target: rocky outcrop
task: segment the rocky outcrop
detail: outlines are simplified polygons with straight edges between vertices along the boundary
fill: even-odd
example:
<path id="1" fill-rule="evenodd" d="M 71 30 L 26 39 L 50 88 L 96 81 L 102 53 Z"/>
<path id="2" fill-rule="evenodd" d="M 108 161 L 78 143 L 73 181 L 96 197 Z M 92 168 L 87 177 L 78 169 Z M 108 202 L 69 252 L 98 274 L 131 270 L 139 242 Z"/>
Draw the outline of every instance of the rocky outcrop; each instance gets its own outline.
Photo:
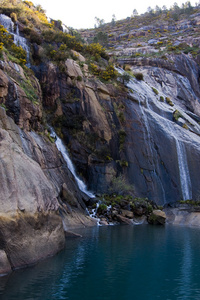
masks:
<path id="1" fill-rule="evenodd" d="M 165 212 L 164 212 L 160 210 L 153 210 L 153 211 L 148 218 L 148 223 L 154 225 L 164 225 L 166 221 L 166 216 Z"/>
<path id="2" fill-rule="evenodd" d="M 0 245 L 2 253 L 2 259 L 4 263 L 0 272 L 5 272 L 5 253 L 9 262 L 9 268 L 15 268 L 31 264 L 47 256 L 54 254 L 64 247 L 64 233 L 61 219 L 58 212 L 59 205 L 56 193 L 52 185 L 47 178 L 38 164 L 27 156 L 23 151 L 20 140 L 18 128 L 11 119 L 7 118 L 3 109 L 0 109 L 1 114 L 0 121 L 0 165 L 0 176 L 1 180 L 0 197 L 1 204 L 0 223 Z"/>
<path id="3" fill-rule="evenodd" d="M 1 207 L 0 218 L 0 273 L 6 273 L 16 268 L 26 266 L 34 263 L 61 250 L 64 246 L 65 242 L 65 232 L 73 227 L 92 226 L 96 224 L 85 214 L 85 205 L 83 200 L 86 195 L 81 194 L 72 175 L 68 169 L 62 157 L 59 153 L 54 143 L 52 144 L 47 138 L 40 136 L 33 132 L 24 132 L 18 128 L 12 119 L 6 116 L 5 109 L 0 108 L 0 182 L 0 203 Z"/>
<path id="4" fill-rule="evenodd" d="M 20 126 L 21 129 L 29 130 L 32 128 L 36 130 L 40 130 L 41 126 L 42 117 L 41 96 L 41 90 L 39 82 L 33 74 L 24 74 L 22 67 L 14 63 L 8 62 L 6 55 L 5 57 L 5 61 L 0 63 L 0 103 L 4 105 L 7 110 L 7 114 L 14 119 L 15 123 Z M 10 73 L 10 76 L 6 75 Z M 29 79 L 26 78 L 28 75 Z"/>
<path id="5" fill-rule="evenodd" d="M 108 84 L 106 85 L 89 76 L 78 82 L 77 77 L 80 71 L 80 67 L 70 61 L 69 73 L 60 73 L 56 67 L 40 66 L 36 71 L 37 76 L 44 86 L 44 105 L 53 110 L 51 117 L 53 122 L 70 148 L 73 160 L 79 172 L 81 172 L 88 183 L 90 189 L 98 193 L 107 192 L 113 178 L 122 172 L 126 177 L 128 182 L 135 187 L 135 192 L 137 196 L 148 197 L 161 206 L 182 199 L 198 197 L 198 186 L 197 182 L 198 174 L 199 139 L 200 129 L 197 118 L 200 113 L 198 77 L 198 65 L 187 55 L 182 54 L 178 56 L 170 56 L 169 61 L 158 60 L 154 67 L 146 62 L 140 66 L 131 66 L 133 74 L 142 73 L 145 81 L 134 78 L 126 85 L 131 93 L 124 92 Z M 181 114 L 176 120 L 175 116 L 177 111 Z M 62 99 L 59 103 L 57 99 Z"/>
<path id="6" fill-rule="evenodd" d="M 200 215 L 199 210 L 195 210 L 195 206 L 194 208 L 182 205 L 182 206 L 177 207 L 173 208 L 167 208 L 164 210 L 166 214 L 167 218 L 166 222 L 169 224 L 185 226 L 190 226 L 199 227 L 200 225 Z"/>

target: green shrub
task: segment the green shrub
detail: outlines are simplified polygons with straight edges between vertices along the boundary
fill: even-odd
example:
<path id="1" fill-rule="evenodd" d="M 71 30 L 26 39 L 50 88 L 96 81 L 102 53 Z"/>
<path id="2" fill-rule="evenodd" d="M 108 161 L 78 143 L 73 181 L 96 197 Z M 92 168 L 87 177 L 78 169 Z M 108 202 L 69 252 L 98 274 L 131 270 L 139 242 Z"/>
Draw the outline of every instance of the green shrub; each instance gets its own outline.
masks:
<path id="1" fill-rule="evenodd" d="M 143 74 L 141 73 L 134 73 L 135 78 L 140 81 L 144 79 L 143 76 Z"/>
<path id="2" fill-rule="evenodd" d="M 134 186 L 127 183 L 125 177 L 122 175 L 117 176 L 119 177 L 114 177 L 111 182 L 111 185 L 109 190 L 110 192 L 115 194 L 115 193 L 119 195 L 125 195 L 130 193 L 131 195 L 134 191 Z"/>
<path id="3" fill-rule="evenodd" d="M 168 97 L 165 98 L 165 99 L 167 103 L 171 106 L 175 106 L 174 105 L 170 98 Z"/>
<path id="4" fill-rule="evenodd" d="M 189 129 L 186 123 L 185 122 L 182 126 L 183 128 L 188 130 Z"/>
<path id="5" fill-rule="evenodd" d="M 163 102 L 164 102 L 164 97 L 162 96 L 160 96 L 160 101 Z"/>
<path id="6" fill-rule="evenodd" d="M 131 78 L 131 77 L 127 72 L 123 72 L 125 73 L 119 75 L 118 77 L 120 81 L 122 81 L 123 84 L 125 84 L 129 82 Z"/>
<path id="7" fill-rule="evenodd" d="M 116 79 L 118 74 L 113 65 L 111 64 L 109 64 L 106 68 L 106 70 L 104 71 L 102 71 L 100 75 L 103 80 L 107 81 L 111 79 Z"/>
<path id="8" fill-rule="evenodd" d="M 78 75 L 77 77 L 77 81 L 80 81 L 81 83 L 82 79 L 82 76 Z"/>
<path id="9" fill-rule="evenodd" d="M 104 214 L 106 213 L 107 209 L 107 205 L 105 204 L 100 204 L 97 210 L 97 212 L 99 215 Z"/>
<path id="10" fill-rule="evenodd" d="M 173 119 L 176 121 L 178 121 L 179 118 L 183 116 L 182 115 L 177 109 L 173 112 Z"/>
<path id="11" fill-rule="evenodd" d="M 122 128 L 121 131 L 120 129 L 118 133 L 119 135 L 119 141 L 120 147 L 120 151 L 123 150 L 126 137 L 127 134 L 126 133 Z"/>
<path id="12" fill-rule="evenodd" d="M 158 90 L 153 87 L 152 88 L 152 89 L 156 96 L 157 95 L 159 94 Z"/>

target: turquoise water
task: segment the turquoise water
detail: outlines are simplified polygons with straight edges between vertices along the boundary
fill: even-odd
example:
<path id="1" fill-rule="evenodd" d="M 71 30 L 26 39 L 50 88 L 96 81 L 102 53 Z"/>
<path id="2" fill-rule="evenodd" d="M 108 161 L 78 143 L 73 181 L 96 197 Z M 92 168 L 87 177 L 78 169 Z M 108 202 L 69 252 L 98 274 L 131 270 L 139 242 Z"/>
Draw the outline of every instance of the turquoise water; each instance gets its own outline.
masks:
<path id="1" fill-rule="evenodd" d="M 64 250 L 54 257 L 45 260 L 33 267 L 16 271 L 7 277 L 0 278 L 0 300 L 6 300 L 67 300 L 91 300 L 152 300 L 156 299 L 171 300 L 177 299 L 184 300 L 200 300 L 200 229 L 171 226 L 157 227 L 146 225 L 140 226 L 119 226 L 101 227 L 82 230 L 83 238 L 68 239 Z"/>

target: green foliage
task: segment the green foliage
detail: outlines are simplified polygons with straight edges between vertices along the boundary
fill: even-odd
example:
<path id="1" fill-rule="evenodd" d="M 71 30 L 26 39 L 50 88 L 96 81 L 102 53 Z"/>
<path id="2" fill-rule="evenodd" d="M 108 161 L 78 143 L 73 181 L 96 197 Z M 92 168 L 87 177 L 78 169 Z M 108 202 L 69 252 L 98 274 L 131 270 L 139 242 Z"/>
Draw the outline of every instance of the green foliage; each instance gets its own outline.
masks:
<path id="1" fill-rule="evenodd" d="M 121 131 L 120 129 L 118 133 L 119 137 L 120 151 L 122 151 L 123 150 L 126 137 L 126 133 L 122 128 Z"/>
<path id="2" fill-rule="evenodd" d="M 178 121 L 179 118 L 183 116 L 182 115 L 177 109 L 173 112 L 173 119 L 176 121 Z"/>
<path id="3" fill-rule="evenodd" d="M 94 63 L 90 63 L 89 68 L 92 73 L 97 76 L 99 76 L 100 79 L 104 81 L 108 81 L 112 79 L 116 79 L 118 75 L 118 74 L 113 65 L 111 64 L 107 65 L 106 69 L 101 69 L 98 65 Z"/>
<path id="4" fill-rule="evenodd" d="M 116 79 L 118 74 L 118 73 L 115 69 L 113 65 L 109 64 L 106 68 L 106 70 L 103 70 L 101 73 L 101 78 L 106 81 L 109 81 L 111 79 Z"/>
<path id="5" fill-rule="evenodd" d="M 131 208 L 131 209 L 135 215 L 141 216 L 142 215 L 149 215 L 153 210 L 153 206 L 149 200 L 147 199 L 149 198 L 141 198 L 137 197 L 132 200 L 130 204 Z"/>
<path id="6" fill-rule="evenodd" d="M 77 77 L 77 81 L 81 82 L 82 80 L 82 76 L 78 75 Z"/>
<path id="7" fill-rule="evenodd" d="M 182 126 L 183 128 L 188 130 L 189 129 L 186 123 L 185 122 Z"/>
<path id="8" fill-rule="evenodd" d="M 0 106 L 1 107 L 5 109 L 6 112 L 8 109 L 4 103 L 1 103 Z"/>
<path id="9" fill-rule="evenodd" d="M 13 41 L 12 37 L 4 27 L 5 26 L 0 25 L 0 53 L 1 55 L 5 47 L 9 53 L 17 59 L 17 62 L 23 65 L 26 63 L 26 51 L 20 46 L 15 45 Z"/>
<path id="10" fill-rule="evenodd" d="M 86 46 L 85 48 L 85 52 L 96 58 L 94 59 L 98 61 L 101 57 L 107 60 L 109 59 L 109 58 L 105 50 L 102 45 L 101 45 L 98 43 L 93 43 L 91 44 Z"/>
<path id="11" fill-rule="evenodd" d="M 164 102 L 164 97 L 162 96 L 160 96 L 160 101 L 163 102 Z"/>
<path id="12" fill-rule="evenodd" d="M 23 89 L 28 99 L 32 101 L 34 104 L 38 104 L 38 100 L 39 100 L 38 96 L 37 91 L 34 87 L 30 79 L 25 79 L 27 80 L 21 80 L 23 81 L 19 82 L 19 86 Z"/>
<path id="13" fill-rule="evenodd" d="M 101 215 L 105 214 L 107 210 L 107 205 L 103 203 L 101 203 L 98 208 L 97 211 L 98 214 Z"/>
<path id="14" fill-rule="evenodd" d="M 165 99 L 167 103 L 171 106 L 175 106 L 174 105 L 170 98 L 168 97 L 165 98 Z"/>
<path id="15" fill-rule="evenodd" d="M 194 201 L 196 200 L 182 200 L 178 202 L 181 204 L 186 204 L 190 206 L 200 206 L 200 201 L 198 200 Z"/>
<path id="16" fill-rule="evenodd" d="M 108 36 L 105 32 L 101 31 L 99 32 L 98 32 L 94 38 L 94 43 L 98 43 L 102 45 L 102 46 L 106 46 L 108 41 Z"/>
<path id="17" fill-rule="evenodd" d="M 118 160 L 115 162 L 119 163 L 121 167 L 128 167 L 128 161 L 124 160 Z"/>
<path id="18" fill-rule="evenodd" d="M 12 12 L 10 15 L 11 18 L 14 23 L 17 21 L 17 17 L 16 13 Z"/>
<path id="19" fill-rule="evenodd" d="M 50 29 L 42 32 L 42 36 L 44 40 L 45 41 L 43 42 L 56 44 L 56 48 L 57 48 L 57 44 L 62 44 L 62 47 L 65 47 L 65 49 L 72 49 L 76 51 L 81 52 L 83 49 L 83 45 L 77 40 L 75 36 L 70 35 L 70 34 L 59 31 L 56 31 L 52 29 Z"/>
<path id="20" fill-rule="evenodd" d="M 98 158 L 103 159 L 101 160 L 107 161 L 108 159 L 108 161 L 112 160 L 111 157 L 111 153 L 109 148 L 108 145 L 105 144 L 104 146 L 104 144 L 98 147 L 98 148 L 94 150 L 94 152 Z"/>
<path id="21" fill-rule="evenodd" d="M 158 90 L 153 87 L 152 88 L 152 89 L 156 96 L 157 95 L 159 94 Z"/>
<path id="22" fill-rule="evenodd" d="M 123 195 L 128 194 L 132 194 L 134 191 L 134 186 L 127 183 L 125 177 L 122 175 L 117 176 L 119 177 L 113 177 L 109 191 L 114 194 Z"/>
<path id="23" fill-rule="evenodd" d="M 95 75 L 99 76 L 101 71 L 100 70 L 100 69 L 96 64 L 92 63 L 90 63 L 89 68 L 90 71 Z"/>
<path id="24" fill-rule="evenodd" d="M 144 78 L 143 79 L 143 74 L 139 72 L 140 73 L 134 73 L 135 78 L 139 81 L 143 80 Z"/>
<path id="25" fill-rule="evenodd" d="M 125 84 L 129 82 L 131 78 L 131 77 L 127 72 L 123 72 L 125 73 L 119 75 L 118 77 L 120 81 L 122 81 L 123 84 Z"/>

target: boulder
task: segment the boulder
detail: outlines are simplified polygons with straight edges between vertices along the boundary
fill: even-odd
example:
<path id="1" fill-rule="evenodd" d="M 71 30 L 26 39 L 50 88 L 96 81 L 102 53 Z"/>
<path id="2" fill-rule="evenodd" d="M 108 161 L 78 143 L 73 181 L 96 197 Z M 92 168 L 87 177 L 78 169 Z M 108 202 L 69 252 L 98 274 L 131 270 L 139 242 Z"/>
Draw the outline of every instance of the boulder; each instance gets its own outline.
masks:
<path id="1" fill-rule="evenodd" d="M 117 216 L 116 214 L 116 220 L 121 224 L 129 225 L 133 225 L 133 221 L 131 220 L 130 219 L 118 214 Z"/>
<path id="2" fill-rule="evenodd" d="M 132 211 L 126 210 L 121 210 L 121 214 L 124 218 L 125 217 L 129 219 L 133 219 L 134 214 L 133 213 Z"/>
<path id="3" fill-rule="evenodd" d="M 69 77 L 73 79 L 73 78 L 77 78 L 79 76 L 83 77 L 83 74 L 81 70 L 79 65 L 72 59 L 67 59 L 65 63 L 65 65 L 67 69 L 67 73 Z"/>
<path id="4" fill-rule="evenodd" d="M 165 212 L 164 212 L 160 210 L 153 210 L 153 211 L 148 218 L 148 223 L 154 225 L 164 225 L 166 220 L 166 216 Z"/>
<path id="5" fill-rule="evenodd" d="M 105 226 L 109 225 L 107 219 L 106 218 L 102 218 L 99 223 L 100 225 Z"/>

